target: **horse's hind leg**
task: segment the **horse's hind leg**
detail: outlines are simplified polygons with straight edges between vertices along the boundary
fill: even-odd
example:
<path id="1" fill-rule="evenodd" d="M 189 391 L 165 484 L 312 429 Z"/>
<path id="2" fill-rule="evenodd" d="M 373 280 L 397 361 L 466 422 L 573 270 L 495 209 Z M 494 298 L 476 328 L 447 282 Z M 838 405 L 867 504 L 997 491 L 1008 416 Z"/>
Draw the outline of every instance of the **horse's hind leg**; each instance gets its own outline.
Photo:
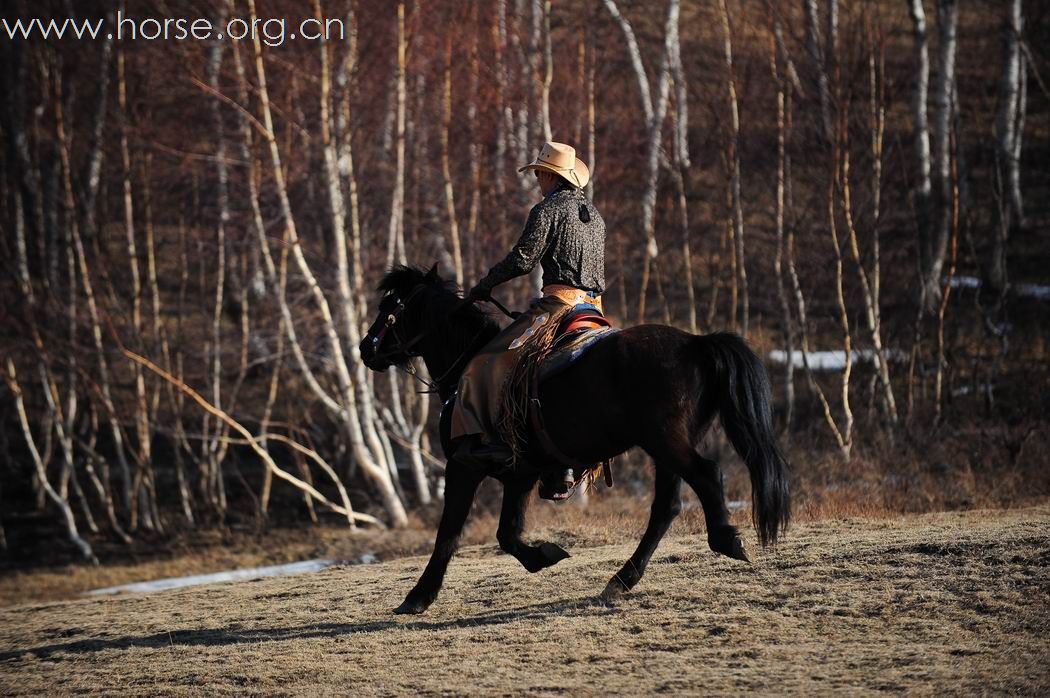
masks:
<path id="1" fill-rule="evenodd" d="M 472 505 L 477 488 L 486 473 L 468 467 L 455 460 L 449 460 L 446 470 L 445 503 L 432 556 L 420 578 L 405 600 L 394 612 L 400 614 L 418 614 L 426 610 L 435 599 L 441 587 L 448 564 L 457 547 L 459 538 Z"/>
<path id="2" fill-rule="evenodd" d="M 537 480 L 536 476 L 509 475 L 504 481 L 504 494 L 497 538 L 501 549 L 513 556 L 531 573 L 539 571 L 569 557 L 569 553 L 556 544 L 545 542 L 537 546 L 529 546 L 521 538 L 524 522 L 524 513 L 531 491 Z"/>
<path id="3" fill-rule="evenodd" d="M 726 506 L 720 468 L 717 462 L 694 453 L 687 467 L 682 469 L 682 476 L 697 494 L 703 508 L 708 535 L 708 540 L 711 550 L 733 558 L 748 562 L 746 551 L 740 538 L 737 528 L 730 523 L 728 510 Z"/>
<path id="4" fill-rule="evenodd" d="M 637 549 L 617 574 L 614 575 L 607 585 L 601 596 L 604 601 L 612 601 L 635 586 L 642 576 L 659 543 L 681 510 L 680 494 L 681 476 L 657 462 L 655 476 L 655 492 L 652 504 L 649 522 Z"/>

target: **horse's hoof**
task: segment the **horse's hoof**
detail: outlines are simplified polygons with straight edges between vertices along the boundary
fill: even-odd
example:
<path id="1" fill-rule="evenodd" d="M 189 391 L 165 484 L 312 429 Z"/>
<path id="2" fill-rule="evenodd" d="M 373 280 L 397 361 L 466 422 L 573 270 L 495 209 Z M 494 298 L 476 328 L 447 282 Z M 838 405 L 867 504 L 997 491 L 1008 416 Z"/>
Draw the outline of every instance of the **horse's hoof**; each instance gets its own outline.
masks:
<path id="1" fill-rule="evenodd" d="M 750 564 L 751 562 L 747 554 L 746 549 L 742 541 L 738 536 L 734 540 L 731 554 L 728 556 L 730 557 Z"/>
<path id="2" fill-rule="evenodd" d="M 719 553 L 728 557 L 750 563 L 745 547 L 734 526 L 726 526 L 712 532 L 709 536 L 709 545 L 712 551 Z"/>
<path id="3" fill-rule="evenodd" d="M 569 553 L 559 545 L 553 543 L 545 542 L 540 545 L 540 550 L 547 562 L 547 566 L 551 566 L 562 560 L 570 557 Z"/>
<path id="4" fill-rule="evenodd" d="M 393 611 L 394 614 L 403 615 L 409 614 L 416 615 L 421 614 L 426 611 L 430 604 L 428 602 L 416 601 L 407 599 Z"/>
<path id="5" fill-rule="evenodd" d="M 618 577 L 614 576 L 609 582 L 599 597 L 600 601 L 608 605 L 613 605 L 624 597 L 628 590 Z"/>
<path id="6" fill-rule="evenodd" d="M 547 568 L 566 558 L 570 557 L 570 554 L 558 545 L 551 543 L 542 543 L 523 558 L 518 558 L 522 563 L 528 572 L 535 573 Z"/>

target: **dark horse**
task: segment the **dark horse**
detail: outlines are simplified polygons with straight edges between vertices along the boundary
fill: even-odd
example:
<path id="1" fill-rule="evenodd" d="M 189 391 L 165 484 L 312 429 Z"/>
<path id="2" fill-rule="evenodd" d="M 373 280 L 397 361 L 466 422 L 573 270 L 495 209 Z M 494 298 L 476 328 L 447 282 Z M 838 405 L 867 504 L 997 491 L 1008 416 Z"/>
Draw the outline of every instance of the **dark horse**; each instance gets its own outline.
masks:
<path id="1" fill-rule="evenodd" d="M 736 528 L 729 521 L 718 463 L 702 456 L 699 447 L 717 412 L 730 442 L 747 465 L 752 483 L 753 519 L 763 546 L 774 542 L 789 520 L 788 466 L 778 450 L 772 428 L 769 381 L 762 363 L 738 336 L 722 332 L 698 337 L 668 326 L 644 325 L 622 330 L 600 341 L 569 369 L 542 383 L 543 414 L 551 437 L 564 453 L 583 462 L 598 463 L 638 445 L 652 457 L 655 467 L 655 493 L 648 525 L 637 550 L 608 583 L 601 597 L 611 601 L 638 583 L 655 549 L 680 510 L 680 487 L 683 480 L 697 493 L 704 511 L 711 550 L 747 562 L 748 558 Z M 467 361 L 499 332 L 499 326 L 474 306 L 465 307 L 453 283 L 442 280 L 433 268 L 429 271 L 397 266 L 382 279 L 378 316 L 359 347 L 365 365 L 376 371 L 407 364 L 413 356 L 422 357 L 445 405 L 441 421 L 441 440 L 447 459 L 444 507 L 432 556 L 419 580 L 395 613 L 422 613 L 435 600 L 481 481 L 487 476 L 497 477 L 505 487 L 497 537 L 500 547 L 534 573 L 569 556 L 563 548 L 547 541 L 533 546 L 522 541 L 524 508 L 542 470 L 534 464 L 518 462 L 508 470 L 490 473 L 456 460 L 449 434 L 450 402 Z"/>

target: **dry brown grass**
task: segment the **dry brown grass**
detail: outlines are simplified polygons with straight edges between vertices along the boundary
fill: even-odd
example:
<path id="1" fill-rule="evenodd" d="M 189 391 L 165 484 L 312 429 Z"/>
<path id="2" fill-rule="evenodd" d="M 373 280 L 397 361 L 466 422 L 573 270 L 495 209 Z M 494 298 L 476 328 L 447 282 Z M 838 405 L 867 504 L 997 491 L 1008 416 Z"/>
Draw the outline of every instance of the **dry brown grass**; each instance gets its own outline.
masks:
<path id="1" fill-rule="evenodd" d="M 579 694 L 874 691 L 1046 693 L 1050 688 L 1047 594 L 1050 590 L 1050 505 L 1006 511 L 976 511 L 878 519 L 855 518 L 799 524 L 778 549 L 757 554 L 754 567 L 713 555 L 691 531 L 697 524 L 695 513 L 676 526 L 637 591 L 615 608 L 594 604 L 593 598 L 633 548 L 633 543 L 573 549 L 574 557 L 531 577 L 490 545 L 467 548 L 453 563 L 443 593 L 425 617 L 403 618 L 389 614 L 415 579 L 424 559 L 410 558 L 372 566 L 341 567 L 306 576 L 116 598 L 83 600 L 0 609 L 0 693 L 111 692 L 138 694 L 295 693 L 388 694 L 570 692 Z M 624 535 L 641 527 L 636 518 Z"/>
<path id="2" fill-rule="evenodd" d="M 158 543 L 143 542 L 132 547 L 113 545 L 99 549 L 104 563 L 98 567 L 79 563 L 46 565 L 38 562 L 48 558 L 45 550 L 33 558 L 38 563 L 0 573 L 0 606 L 69 599 L 93 589 L 161 578 L 217 572 L 232 569 L 285 563 L 313 558 L 329 558 L 356 564 L 364 555 L 383 562 L 408 556 L 428 554 L 432 547 L 440 508 L 436 507 L 425 513 L 412 513 L 409 528 L 388 532 L 364 528 L 352 533 L 343 522 L 314 526 L 298 526 L 245 531 L 200 530 Z M 628 541 L 639 536 L 648 507 L 647 499 L 604 493 L 593 498 L 586 510 L 572 503 L 562 506 L 536 500 L 529 513 L 530 522 L 548 535 L 552 532 L 574 545 L 592 547 L 596 545 Z M 497 483 L 487 483 L 463 536 L 463 545 L 494 545 L 501 491 Z"/>

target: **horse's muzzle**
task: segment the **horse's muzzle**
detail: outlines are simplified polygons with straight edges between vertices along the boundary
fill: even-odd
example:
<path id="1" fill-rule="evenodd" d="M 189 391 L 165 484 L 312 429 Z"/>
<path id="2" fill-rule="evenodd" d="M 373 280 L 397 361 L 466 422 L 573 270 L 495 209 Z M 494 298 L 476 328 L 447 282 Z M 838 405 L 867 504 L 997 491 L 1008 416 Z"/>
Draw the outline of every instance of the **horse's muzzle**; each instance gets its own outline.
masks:
<path id="1" fill-rule="evenodd" d="M 374 342 L 370 336 L 366 336 L 361 342 L 359 346 L 359 350 L 362 361 L 368 369 L 378 372 L 385 372 L 392 364 L 388 361 L 385 362 L 376 354 Z"/>

